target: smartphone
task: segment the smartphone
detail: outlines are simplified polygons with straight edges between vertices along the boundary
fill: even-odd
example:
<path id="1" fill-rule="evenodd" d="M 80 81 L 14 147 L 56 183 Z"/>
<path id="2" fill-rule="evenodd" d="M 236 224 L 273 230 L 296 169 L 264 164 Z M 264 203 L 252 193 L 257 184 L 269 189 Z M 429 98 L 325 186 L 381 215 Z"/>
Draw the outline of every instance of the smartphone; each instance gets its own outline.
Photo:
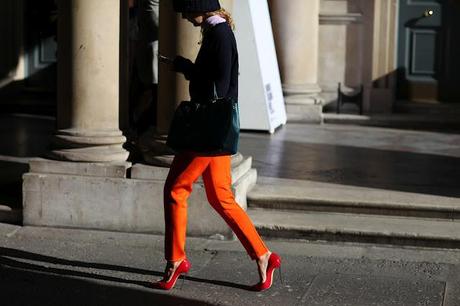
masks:
<path id="1" fill-rule="evenodd" d="M 158 57 L 160 62 L 166 63 L 168 64 L 172 64 L 174 60 L 170 58 L 159 53 L 158 52 Z"/>

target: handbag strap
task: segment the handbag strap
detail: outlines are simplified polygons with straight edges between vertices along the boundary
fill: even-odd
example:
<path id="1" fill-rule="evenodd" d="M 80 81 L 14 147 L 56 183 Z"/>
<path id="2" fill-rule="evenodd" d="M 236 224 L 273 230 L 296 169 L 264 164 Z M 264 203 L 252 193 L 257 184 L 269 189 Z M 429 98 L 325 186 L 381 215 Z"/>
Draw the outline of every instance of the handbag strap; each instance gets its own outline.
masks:
<path id="1" fill-rule="evenodd" d="M 213 82 L 213 98 L 211 102 L 211 103 L 215 103 L 218 100 L 222 98 L 219 98 L 217 92 L 216 84 L 217 83 Z"/>

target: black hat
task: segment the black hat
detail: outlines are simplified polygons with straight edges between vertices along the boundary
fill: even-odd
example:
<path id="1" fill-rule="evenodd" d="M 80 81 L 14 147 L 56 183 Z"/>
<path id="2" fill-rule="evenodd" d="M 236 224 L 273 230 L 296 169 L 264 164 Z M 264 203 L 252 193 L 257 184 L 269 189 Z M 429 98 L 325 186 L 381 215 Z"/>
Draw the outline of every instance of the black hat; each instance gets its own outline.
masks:
<path id="1" fill-rule="evenodd" d="M 173 4 L 175 12 L 186 13 L 191 13 L 198 12 L 196 13 L 207 12 L 212 12 L 220 9 L 221 7 L 219 3 L 219 0 L 173 0 Z"/>

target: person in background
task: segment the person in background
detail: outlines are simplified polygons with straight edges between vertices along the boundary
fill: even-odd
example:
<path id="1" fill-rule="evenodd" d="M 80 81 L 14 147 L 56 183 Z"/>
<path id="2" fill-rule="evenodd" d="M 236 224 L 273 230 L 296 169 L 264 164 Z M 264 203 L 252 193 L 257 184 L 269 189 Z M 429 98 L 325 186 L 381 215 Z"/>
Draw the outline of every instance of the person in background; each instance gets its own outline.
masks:
<path id="1" fill-rule="evenodd" d="M 131 43 L 130 53 L 131 54 L 130 100 L 130 126 L 135 132 L 137 138 L 143 134 L 151 126 L 156 126 L 157 111 L 158 69 L 158 47 L 159 5 L 159 0 L 129 0 L 130 13 L 129 32 Z"/>

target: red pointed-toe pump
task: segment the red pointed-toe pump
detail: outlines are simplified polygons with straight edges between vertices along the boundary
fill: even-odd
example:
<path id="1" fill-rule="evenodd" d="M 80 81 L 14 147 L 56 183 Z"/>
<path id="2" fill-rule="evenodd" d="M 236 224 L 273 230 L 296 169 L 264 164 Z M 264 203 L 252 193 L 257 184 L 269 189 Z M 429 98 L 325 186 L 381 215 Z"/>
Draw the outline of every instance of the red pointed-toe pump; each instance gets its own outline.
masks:
<path id="1" fill-rule="evenodd" d="M 269 289 L 272 285 L 273 281 L 273 274 L 275 269 L 279 268 L 281 282 L 282 282 L 281 273 L 281 259 L 279 255 L 275 253 L 271 253 L 271 254 L 268 260 L 268 263 L 266 271 L 266 278 L 265 282 L 261 282 L 253 286 L 252 285 L 252 290 L 255 291 L 261 291 Z"/>
<path id="2" fill-rule="evenodd" d="M 184 259 L 179 265 L 177 268 L 169 281 L 162 280 L 155 283 L 153 283 L 153 287 L 159 289 L 167 290 L 171 290 L 175 285 L 177 280 L 182 273 L 186 274 L 190 271 L 191 265 L 188 259 Z M 184 277 L 185 279 L 185 274 Z"/>

